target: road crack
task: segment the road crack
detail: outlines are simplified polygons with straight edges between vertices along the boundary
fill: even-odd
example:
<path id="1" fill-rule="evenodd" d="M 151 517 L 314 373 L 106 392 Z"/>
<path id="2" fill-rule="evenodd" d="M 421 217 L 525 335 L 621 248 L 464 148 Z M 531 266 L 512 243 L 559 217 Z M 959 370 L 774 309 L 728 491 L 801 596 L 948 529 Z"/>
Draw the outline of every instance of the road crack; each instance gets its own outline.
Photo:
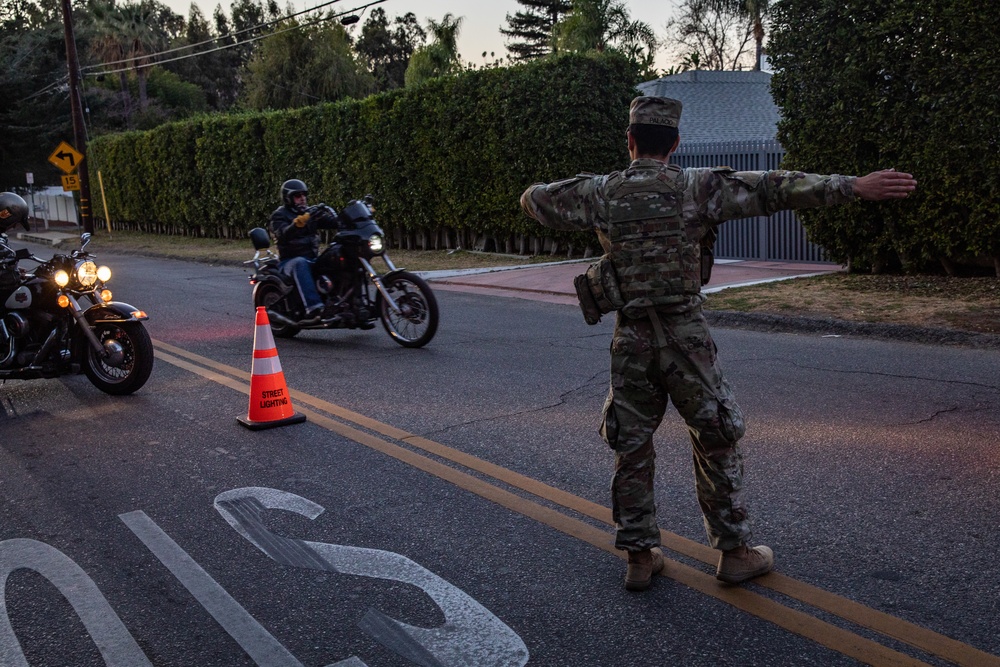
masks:
<path id="1" fill-rule="evenodd" d="M 421 436 L 430 439 L 459 428 L 481 424 L 485 424 L 494 421 L 514 418 L 546 411 L 564 405 L 569 397 L 576 393 L 583 391 L 604 375 L 607 371 L 602 371 L 593 374 L 590 378 L 573 388 L 567 390 L 560 394 L 557 400 L 550 403 L 520 410 L 473 419 L 450 425 L 421 434 Z"/>

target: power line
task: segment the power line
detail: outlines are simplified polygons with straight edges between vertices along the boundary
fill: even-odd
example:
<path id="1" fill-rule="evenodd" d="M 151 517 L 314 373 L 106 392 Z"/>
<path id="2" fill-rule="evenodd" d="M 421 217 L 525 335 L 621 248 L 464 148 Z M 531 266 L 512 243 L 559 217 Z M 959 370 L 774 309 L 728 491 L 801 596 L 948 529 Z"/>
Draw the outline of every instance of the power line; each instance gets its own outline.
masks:
<path id="1" fill-rule="evenodd" d="M 180 46 L 143 56 L 143 58 L 155 57 L 199 46 L 217 41 L 224 38 L 236 37 L 241 34 L 265 28 L 271 25 L 278 23 L 341 1 L 342 0 L 328 0 L 328 1 L 307 9 L 257 25 L 248 27 L 235 32 L 224 35 L 219 35 L 200 42 Z M 130 62 L 138 58 L 133 57 L 92 65 L 82 66 L 82 71 Z"/>
<path id="2" fill-rule="evenodd" d="M 367 4 L 338 14 L 334 14 L 327 17 L 323 17 L 287 28 L 212 49 L 208 50 L 158 61 L 149 64 L 150 66 L 174 62 L 240 46 L 288 32 L 321 23 L 330 20 L 348 15 L 358 11 L 362 11 L 372 6 L 384 3 L 388 0 L 375 0 Z M 104 70 L 97 72 L 88 72 L 85 76 L 101 76 L 129 71 L 133 68 L 126 67 L 112 70 Z M 157 53 L 140 57 L 144 59 L 151 58 L 161 54 Z M 140 58 L 131 58 L 124 61 L 114 61 L 117 62 L 130 62 Z M 286 19 L 278 19 L 279 22 Z"/>

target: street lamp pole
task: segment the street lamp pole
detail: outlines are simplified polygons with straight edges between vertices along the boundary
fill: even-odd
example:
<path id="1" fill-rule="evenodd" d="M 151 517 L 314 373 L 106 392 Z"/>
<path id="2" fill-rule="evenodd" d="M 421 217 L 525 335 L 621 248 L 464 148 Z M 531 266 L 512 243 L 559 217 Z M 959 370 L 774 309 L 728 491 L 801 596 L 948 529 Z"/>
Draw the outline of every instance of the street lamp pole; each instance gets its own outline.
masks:
<path id="1" fill-rule="evenodd" d="M 62 0 L 67 60 L 69 75 L 71 110 L 75 147 L 80 154 L 86 156 L 86 136 L 80 92 L 79 77 L 79 65 L 72 20 L 70 0 Z M 81 159 L 78 168 L 80 187 L 80 216 L 84 231 L 92 234 L 94 230 L 90 207 L 90 188 L 88 168 L 86 159 Z"/>

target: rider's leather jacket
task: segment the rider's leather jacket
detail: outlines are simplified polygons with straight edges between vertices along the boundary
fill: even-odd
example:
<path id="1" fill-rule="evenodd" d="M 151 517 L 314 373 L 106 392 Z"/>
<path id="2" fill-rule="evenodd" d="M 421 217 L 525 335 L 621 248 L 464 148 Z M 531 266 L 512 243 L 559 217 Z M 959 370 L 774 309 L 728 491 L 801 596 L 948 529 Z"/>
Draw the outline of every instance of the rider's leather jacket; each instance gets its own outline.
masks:
<path id="1" fill-rule="evenodd" d="M 295 257 L 304 257 L 311 260 L 317 259 L 320 240 L 318 230 L 336 230 L 341 228 L 339 216 L 332 208 L 323 203 L 306 208 L 298 209 L 282 205 L 272 213 L 270 220 L 271 231 L 276 238 L 280 261 L 285 262 Z M 294 221 L 301 216 L 305 223 L 298 227 Z"/>
<path id="2" fill-rule="evenodd" d="M 319 242 L 319 235 L 315 226 L 308 224 L 299 228 L 293 222 L 301 213 L 287 206 L 282 205 L 271 214 L 270 221 L 271 232 L 275 237 L 280 260 L 284 262 L 299 256 L 314 259 L 318 256 Z"/>

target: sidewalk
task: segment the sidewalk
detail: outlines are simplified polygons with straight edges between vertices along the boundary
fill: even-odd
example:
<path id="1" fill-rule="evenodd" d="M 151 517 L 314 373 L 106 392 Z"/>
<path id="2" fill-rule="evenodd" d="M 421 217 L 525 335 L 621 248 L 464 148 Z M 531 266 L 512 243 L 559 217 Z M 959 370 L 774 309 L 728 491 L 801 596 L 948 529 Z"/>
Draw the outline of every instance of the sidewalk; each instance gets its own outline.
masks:
<path id="1" fill-rule="evenodd" d="M 18 232 L 15 237 L 21 241 L 51 246 L 57 248 L 68 241 L 72 243 L 78 243 L 81 235 L 82 231 L 76 233 L 51 230 L 46 231 L 40 231 Z"/>
<path id="2" fill-rule="evenodd" d="M 592 260 L 571 261 L 521 267 L 459 271 L 422 272 L 422 276 L 433 283 L 434 289 L 441 290 L 514 297 L 570 305 L 578 305 L 572 278 L 586 270 Z M 825 274 L 843 270 L 842 266 L 830 264 L 778 262 L 743 260 L 717 260 L 713 270 L 712 279 L 703 292 L 710 293 L 729 287 L 743 286 L 792 278 Z"/>

